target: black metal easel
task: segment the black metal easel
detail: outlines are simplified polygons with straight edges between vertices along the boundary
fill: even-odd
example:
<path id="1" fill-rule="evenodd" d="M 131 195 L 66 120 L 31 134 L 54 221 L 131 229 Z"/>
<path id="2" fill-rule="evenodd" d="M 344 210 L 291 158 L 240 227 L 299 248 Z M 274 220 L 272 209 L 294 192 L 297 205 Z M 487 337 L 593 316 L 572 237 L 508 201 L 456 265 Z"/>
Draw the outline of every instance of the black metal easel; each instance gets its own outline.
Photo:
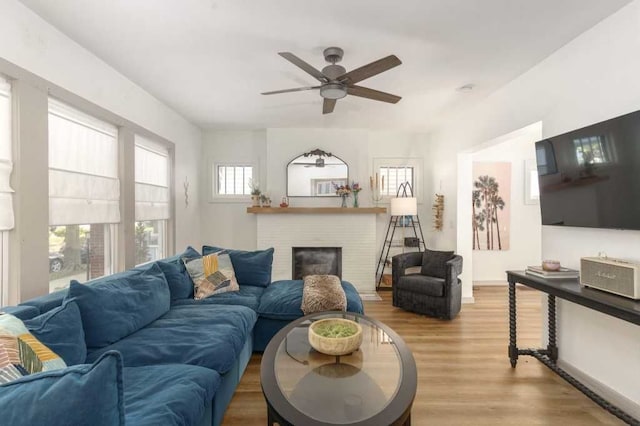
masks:
<path id="1" fill-rule="evenodd" d="M 409 228 L 413 229 L 413 235 L 418 241 L 417 247 L 420 252 L 421 248 L 426 249 L 422 229 L 418 215 L 415 216 L 391 216 L 389 222 L 383 245 L 376 270 L 377 283 L 376 288 L 379 289 L 383 278 L 385 266 L 390 265 L 389 255 L 393 242 L 396 228 Z M 398 186 L 396 197 L 413 197 L 412 187 L 408 181 Z M 403 246 L 406 246 L 405 241 L 402 241 Z"/>

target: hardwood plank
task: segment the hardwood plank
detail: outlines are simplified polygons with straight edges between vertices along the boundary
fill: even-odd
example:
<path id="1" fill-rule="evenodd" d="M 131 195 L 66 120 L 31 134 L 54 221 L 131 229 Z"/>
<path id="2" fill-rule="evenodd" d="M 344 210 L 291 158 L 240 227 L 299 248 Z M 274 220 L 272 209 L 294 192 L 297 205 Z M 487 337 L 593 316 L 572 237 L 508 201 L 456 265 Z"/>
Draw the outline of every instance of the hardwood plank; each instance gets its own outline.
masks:
<path id="1" fill-rule="evenodd" d="M 520 357 L 517 368 L 511 369 L 507 354 L 508 330 L 507 287 L 481 287 L 474 289 L 475 304 L 464 304 L 459 316 L 451 322 L 410 313 L 391 306 L 391 292 L 380 292 L 383 301 L 364 301 L 366 314 L 387 324 L 402 336 L 413 352 L 418 370 L 418 391 L 413 405 L 412 418 L 413 425 L 582 425 L 624 425 L 619 420 L 602 409 L 536 360 L 529 357 Z M 259 378 L 261 355 L 254 354 L 224 418 L 224 425 L 266 425 L 266 405 L 261 390 Z M 540 347 L 542 294 L 534 290 L 518 287 L 518 343 L 520 347 Z"/>

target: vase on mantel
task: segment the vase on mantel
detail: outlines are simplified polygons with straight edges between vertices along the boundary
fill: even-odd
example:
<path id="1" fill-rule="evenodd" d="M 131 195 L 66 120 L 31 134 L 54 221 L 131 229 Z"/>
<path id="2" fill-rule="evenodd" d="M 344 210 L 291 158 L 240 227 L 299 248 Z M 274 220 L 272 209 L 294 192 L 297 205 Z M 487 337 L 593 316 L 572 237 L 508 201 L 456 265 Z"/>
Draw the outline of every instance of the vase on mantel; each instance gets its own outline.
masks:
<path id="1" fill-rule="evenodd" d="M 354 192 L 353 194 L 354 198 L 353 206 L 354 208 L 358 208 L 359 207 L 358 196 L 358 192 Z"/>
<path id="2" fill-rule="evenodd" d="M 341 195 L 342 202 L 341 205 L 342 208 L 346 208 L 347 206 L 347 199 L 348 195 L 346 194 L 345 194 Z"/>

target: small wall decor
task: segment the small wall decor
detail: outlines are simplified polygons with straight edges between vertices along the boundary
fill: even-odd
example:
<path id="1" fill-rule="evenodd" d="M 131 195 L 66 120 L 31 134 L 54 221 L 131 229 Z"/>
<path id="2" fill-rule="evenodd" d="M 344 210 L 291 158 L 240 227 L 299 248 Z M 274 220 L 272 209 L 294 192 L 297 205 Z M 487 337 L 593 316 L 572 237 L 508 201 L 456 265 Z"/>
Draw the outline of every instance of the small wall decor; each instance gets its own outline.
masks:
<path id="1" fill-rule="evenodd" d="M 511 162 L 474 162 L 473 167 L 472 212 L 473 250 L 509 250 L 510 223 L 510 204 Z"/>
<path id="2" fill-rule="evenodd" d="M 189 185 L 188 176 L 185 176 L 185 179 L 183 185 L 184 189 L 185 203 L 185 207 L 188 207 L 189 203 L 189 193 L 188 195 Z"/>
<path id="3" fill-rule="evenodd" d="M 436 198 L 432 208 L 434 216 L 434 230 L 438 231 L 442 231 L 443 227 L 444 202 L 444 195 L 435 193 Z"/>

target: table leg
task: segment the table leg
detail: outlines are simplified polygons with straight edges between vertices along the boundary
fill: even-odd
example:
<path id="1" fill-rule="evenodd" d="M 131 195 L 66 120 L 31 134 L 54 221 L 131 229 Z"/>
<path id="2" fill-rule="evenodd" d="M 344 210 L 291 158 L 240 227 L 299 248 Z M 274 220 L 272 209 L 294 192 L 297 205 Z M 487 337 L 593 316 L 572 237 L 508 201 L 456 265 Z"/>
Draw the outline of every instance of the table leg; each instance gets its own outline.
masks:
<path id="1" fill-rule="evenodd" d="M 273 426 L 275 422 L 273 415 L 272 409 L 269 405 L 267 409 L 268 420 L 267 425 L 269 426 Z"/>
<path id="2" fill-rule="evenodd" d="M 516 366 L 518 357 L 518 349 L 516 343 L 516 293 L 515 282 L 509 281 L 509 286 L 508 290 L 509 298 L 509 343 L 508 352 L 510 360 L 511 366 L 513 369 Z"/>
<path id="3" fill-rule="evenodd" d="M 548 294 L 548 344 L 547 349 L 549 358 L 555 363 L 558 358 L 558 349 L 556 339 L 556 309 L 555 296 Z"/>
<path id="4" fill-rule="evenodd" d="M 409 415 L 405 421 L 404 426 L 411 426 L 411 413 L 409 413 Z"/>

